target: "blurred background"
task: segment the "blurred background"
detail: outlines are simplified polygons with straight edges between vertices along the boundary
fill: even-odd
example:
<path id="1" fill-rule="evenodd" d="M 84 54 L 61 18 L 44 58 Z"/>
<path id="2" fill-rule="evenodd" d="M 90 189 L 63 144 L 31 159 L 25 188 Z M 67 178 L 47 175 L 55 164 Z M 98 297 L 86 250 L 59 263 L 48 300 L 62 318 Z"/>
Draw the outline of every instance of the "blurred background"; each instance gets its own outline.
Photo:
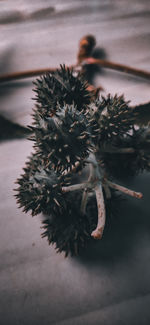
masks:
<path id="1" fill-rule="evenodd" d="M 143 192 L 144 198 L 140 202 L 129 198 L 121 207 L 118 219 L 112 221 L 112 225 L 101 241 L 94 244 L 80 257 L 64 259 L 63 254 L 58 255 L 53 247 L 48 246 L 46 239 L 41 239 L 40 219 L 36 217 L 32 219 L 30 214 L 25 215 L 16 205 L 13 189 L 15 180 L 20 174 L 23 166 L 32 149 L 32 143 L 23 137 L 27 132 L 26 127 L 32 120 L 31 115 L 34 104 L 33 99 L 34 95 L 32 91 L 34 78 L 0 83 L 0 258 L 0 324 L 5 325 L 10 324 L 19 325 L 30 324 L 43 325 L 52 324 L 69 325 L 82 324 L 91 325 L 150 324 L 150 229 L 149 186 L 150 176 L 145 173 L 134 178 L 125 180 L 127 185 L 136 190 Z M 0 75 L 22 71 L 44 68 L 57 67 L 64 63 L 68 65 L 76 63 L 79 41 L 85 34 L 93 34 L 97 41 L 97 54 L 106 59 L 150 72 L 150 0 L 144 0 L 78 0 L 74 1 L 66 0 L 13 0 L 0 0 Z M 94 82 L 95 86 L 103 86 L 103 94 L 124 94 L 126 100 L 131 100 L 132 106 L 150 101 L 149 81 L 140 78 L 103 68 L 95 75 Z"/>

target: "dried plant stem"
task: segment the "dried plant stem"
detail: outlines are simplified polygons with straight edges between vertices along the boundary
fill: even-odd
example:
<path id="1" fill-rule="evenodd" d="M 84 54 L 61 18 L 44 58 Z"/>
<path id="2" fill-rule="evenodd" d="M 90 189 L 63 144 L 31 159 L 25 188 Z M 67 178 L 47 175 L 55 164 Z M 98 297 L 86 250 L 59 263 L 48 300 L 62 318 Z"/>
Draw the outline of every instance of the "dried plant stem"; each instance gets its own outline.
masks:
<path id="1" fill-rule="evenodd" d="M 51 73 L 55 72 L 58 68 L 54 67 L 55 68 L 45 68 L 41 69 L 29 70 L 17 72 L 12 73 L 8 74 L 1 75 L 0 78 L 0 83 L 6 82 L 14 80 L 29 78 L 37 76 L 42 75 L 48 72 Z M 69 66 L 70 69 L 76 67 L 74 66 Z M 67 66 L 66 67 L 67 69 Z"/>
<path id="2" fill-rule="evenodd" d="M 103 185 L 105 193 L 107 199 L 110 199 L 111 197 L 111 192 L 109 186 L 105 183 L 103 183 Z"/>
<path id="3" fill-rule="evenodd" d="M 109 147 L 111 146 L 107 147 L 107 146 L 103 148 L 101 148 L 101 151 L 111 153 L 122 153 L 120 154 L 125 153 L 125 154 L 128 153 L 134 153 L 135 151 L 135 149 L 133 148 L 128 147 L 130 148 L 121 148 Z"/>
<path id="4" fill-rule="evenodd" d="M 130 196 L 140 199 L 143 197 L 143 194 L 139 192 L 136 192 L 125 187 L 119 185 L 115 183 L 113 183 L 110 181 L 105 179 L 106 184 L 110 187 L 117 190 L 122 192 Z"/>
<path id="5" fill-rule="evenodd" d="M 96 198 L 97 202 L 98 214 L 98 221 L 96 229 L 91 233 L 91 236 L 95 238 L 93 239 L 101 239 L 103 234 L 103 229 L 104 231 L 106 217 L 105 206 L 103 194 L 102 187 L 100 183 L 95 187 Z"/>
<path id="6" fill-rule="evenodd" d="M 52 72 L 56 71 L 56 68 L 46 68 L 44 69 L 31 70 L 16 72 L 12 73 L 3 75 L 0 76 L 0 83 L 15 80 L 28 78 L 36 76 L 41 75 L 47 72 Z"/>
<path id="7" fill-rule="evenodd" d="M 133 68 L 125 65 L 113 62 L 107 60 L 97 59 L 91 57 L 86 59 L 82 62 L 82 65 L 88 64 L 97 65 L 101 65 L 99 66 L 103 67 L 118 71 L 130 74 L 140 77 L 150 80 L 150 72 L 145 71 L 140 69 Z"/>
<path id="8" fill-rule="evenodd" d="M 97 204 L 98 214 L 98 220 L 96 229 L 91 233 L 91 236 L 95 239 L 101 239 L 103 234 L 103 232 L 105 225 L 106 216 L 104 199 L 103 194 L 102 187 L 101 182 L 102 184 L 102 177 L 99 165 L 94 154 L 90 154 L 89 159 L 86 161 L 90 162 L 90 169 L 89 182 L 96 182 L 94 189 L 95 191 Z"/>
<path id="9" fill-rule="evenodd" d="M 70 69 L 80 70 L 83 66 L 84 65 L 99 65 L 102 67 L 107 68 L 126 73 L 134 75 L 140 77 L 150 80 L 150 72 L 145 71 L 143 70 L 137 69 L 121 64 L 120 64 L 105 60 L 91 58 L 86 58 L 83 62 L 82 60 L 82 65 L 77 64 L 69 66 L 67 67 Z M 23 71 L 6 74 L 0 76 L 0 83 L 7 82 L 14 80 L 29 78 L 45 74 L 47 72 L 54 72 L 59 68 L 42 68 L 44 69 L 39 69 Z"/>
<path id="10" fill-rule="evenodd" d="M 94 154 L 90 154 L 89 158 L 85 161 L 90 164 L 90 174 L 87 183 L 85 183 L 77 184 L 66 187 L 62 187 L 62 190 L 64 193 L 77 190 L 84 190 L 82 197 L 81 206 L 81 213 L 85 215 L 87 201 L 88 197 L 88 191 L 92 190 L 95 191 L 97 203 L 98 213 L 98 221 L 96 229 L 92 232 L 91 236 L 95 238 L 96 239 L 100 239 L 102 236 L 105 224 L 106 215 L 105 211 L 105 207 L 103 194 L 101 182 L 102 181 L 100 172 L 99 167 Z M 110 191 L 108 187 L 107 191 L 107 193 L 108 191 L 110 196 Z"/>
<path id="11" fill-rule="evenodd" d="M 82 196 L 81 207 L 80 211 L 82 211 L 80 212 L 84 215 L 86 211 L 86 207 L 88 198 L 88 191 L 89 190 L 85 189 Z"/>
<path id="12" fill-rule="evenodd" d="M 125 187 L 119 185 L 110 181 L 104 177 L 102 177 L 102 173 L 99 165 L 94 154 L 92 152 L 87 159 L 86 158 L 85 162 L 90 164 L 90 172 L 88 180 L 84 183 L 71 185 L 66 187 L 62 187 L 62 190 L 64 193 L 79 190 L 84 190 L 83 192 L 80 210 L 82 214 L 85 214 L 88 197 L 90 191 L 95 192 L 96 196 L 97 205 L 98 213 L 98 220 L 96 229 L 92 231 L 91 236 L 96 239 L 101 239 L 103 234 L 103 232 L 105 225 L 106 215 L 104 198 L 103 193 L 103 187 L 106 195 L 107 200 L 111 198 L 111 193 L 110 188 L 112 188 L 131 196 L 134 197 L 141 199 L 143 195 L 139 192 L 136 192 Z"/>
<path id="13" fill-rule="evenodd" d="M 78 190 L 82 190 L 86 188 L 88 184 L 88 189 L 90 185 L 91 184 L 83 183 L 79 183 L 81 184 L 76 184 L 64 187 L 62 187 L 62 192 L 66 193 L 69 192 Z"/>
<path id="14" fill-rule="evenodd" d="M 90 164 L 90 172 L 88 180 L 89 184 L 90 182 L 101 181 L 102 179 L 102 177 L 100 171 L 100 167 L 98 163 L 94 153 L 91 153 L 88 158 L 88 159 L 85 160 L 85 162 Z"/>

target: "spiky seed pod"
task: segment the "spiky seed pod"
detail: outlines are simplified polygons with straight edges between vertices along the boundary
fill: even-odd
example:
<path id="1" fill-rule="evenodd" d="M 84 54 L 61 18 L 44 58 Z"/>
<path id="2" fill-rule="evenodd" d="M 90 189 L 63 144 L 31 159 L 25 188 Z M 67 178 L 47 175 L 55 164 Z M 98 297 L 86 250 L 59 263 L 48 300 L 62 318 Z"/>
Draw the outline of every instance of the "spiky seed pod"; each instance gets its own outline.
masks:
<path id="1" fill-rule="evenodd" d="M 144 170 L 150 171 L 150 128 L 148 127 L 144 127 L 146 128 L 137 128 L 139 129 L 133 128 L 133 132 L 132 137 L 130 140 L 130 145 L 135 151 L 133 156 L 128 160 L 130 164 L 130 169 L 134 171 L 135 174 Z"/>
<path id="2" fill-rule="evenodd" d="M 44 232 L 42 233 L 42 237 L 47 237 L 49 244 L 55 244 L 56 252 L 65 252 L 65 256 L 71 255 L 72 256 L 80 254 L 83 248 L 86 248 L 88 243 L 94 239 L 91 236 L 92 231 L 95 229 L 97 222 L 97 205 L 96 201 L 95 196 L 89 197 L 85 216 L 80 213 L 81 199 L 82 193 L 66 193 L 66 208 L 61 215 L 51 215 L 49 219 L 46 215 L 43 221 Z M 118 207 L 118 199 L 120 203 L 120 198 L 113 189 L 111 192 L 111 199 L 105 199 L 106 210 L 107 218 L 107 224 L 110 224 L 110 219 L 113 215 L 118 213 L 116 206 Z"/>
<path id="3" fill-rule="evenodd" d="M 70 170 L 72 169 L 76 162 L 82 162 L 89 153 L 90 149 L 91 149 L 90 134 L 87 127 L 87 120 L 84 111 L 79 112 L 73 104 L 71 106 L 63 104 L 62 108 L 60 105 L 57 109 L 57 113 L 55 116 L 44 119 L 39 119 L 39 127 L 32 127 L 34 135 L 30 139 L 35 141 L 35 146 L 37 151 L 37 155 L 42 159 L 45 166 L 52 168 L 57 171 Z"/>
<path id="4" fill-rule="evenodd" d="M 33 216 L 43 212 L 47 214 L 54 213 L 58 213 L 64 208 L 65 204 L 61 190 L 61 187 L 63 180 L 62 176 L 52 170 L 45 170 L 39 160 L 35 155 L 31 156 L 24 169 L 24 174 L 19 178 L 18 178 L 16 183 L 20 185 L 19 186 L 16 191 L 19 192 L 16 194 L 17 202 L 21 207 L 25 207 L 23 211 L 27 212 L 31 210 Z"/>
<path id="5" fill-rule="evenodd" d="M 104 145 L 103 149 L 98 154 L 98 158 L 102 160 L 108 175 L 117 176 L 121 177 L 126 175 L 131 176 L 139 173 L 145 170 L 150 171 L 150 130 L 148 127 L 144 128 L 137 128 L 133 127 L 129 135 L 126 135 L 126 137 L 118 137 L 115 142 L 113 142 L 114 147 L 111 146 L 110 151 L 107 145 L 107 151 Z M 126 150 L 123 152 L 124 148 Z M 114 148 L 114 151 L 111 149 Z"/>
<path id="6" fill-rule="evenodd" d="M 44 228 L 45 230 L 41 237 L 47 237 L 48 241 L 56 245 L 57 252 L 63 252 L 64 250 L 66 256 L 69 254 L 74 255 L 78 255 L 83 247 L 86 247 L 87 243 L 89 240 L 91 231 L 95 228 L 96 224 L 96 215 L 94 211 L 92 215 L 87 216 L 80 214 L 81 193 L 70 193 L 66 193 L 66 199 L 67 203 L 66 205 L 66 209 L 61 216 L 53 215 L 51 219 L 46 219 L 44 222 Z"/>
<path id="7" fill-rule="evenodd" d="M 135 122 L 135 124 L 137 124 L 141 126 L 145 126 L 150 125 L 150 102 L 147 103 L 139 105 L 133 107 L 133 115 Z"/>
<path id="8" fill-rule="evenodd" d="M 78 74 L 78 78 L 74 76 L 73 70 L 69 69 L 64 66 L 60 66 L 60 69 L 53 73 L 48 73 L 44 76 L 41 77 L 34 82 L 35 87 L 36 88 L 32 90 L 37 93 L 35 99 L 37 103 L 37 108 L 36 112 L 38 112 L 40 116 L 48 117 L 56 113 L 57 107 L 57 102 L 62 106 L 64 102 L 69 105 L 74 102 L 77 108 L 80 112 L 82 109 L 86 109 L 86 106 L 90 103 L 91 97 L 91 93 L 87 90 L 88 84 L 84 79 L 82 75 Z M 36 114 L 35 121 L 36 121 L 38 116 Z"/>
<path id="9" fill-rule="evenodd" d="M 130 103 L 125 101 L 123 96 L 119 96 L 115 95 L 114 97 L 109 94 L 106 98 L 102 97 L 102 99 L 98 101 L 97 99 L 95 102 L 95 108 L 93 111 L 91 122 L 93 137 L 93 142 L 101 146 L 103 142 L 107 141 L 112 141 L 119 137 L 123 136 L 129 132 L 132 127 L 133 123 L 131 116 L 131 110 L 128 105 Z"/>

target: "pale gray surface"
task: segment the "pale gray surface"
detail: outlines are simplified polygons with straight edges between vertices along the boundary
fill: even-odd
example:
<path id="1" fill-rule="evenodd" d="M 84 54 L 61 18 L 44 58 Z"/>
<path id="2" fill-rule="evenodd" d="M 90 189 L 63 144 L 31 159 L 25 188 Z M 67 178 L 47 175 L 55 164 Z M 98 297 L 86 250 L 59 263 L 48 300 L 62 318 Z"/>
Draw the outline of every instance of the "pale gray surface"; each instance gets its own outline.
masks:
<path id="1" fill-rule="evenodd" d="M 28 325 L 32 324 L 41 325 L 53 324 L 68 325 L 103 325 L 108 324 L 115 325 L 150 324 L 150 214 L 149 203 L 150 199 L 149 188 L 150 175 L 144 174 L 126 182 L 131 188 L 144 192 L 144 197 L 142 201 L 130 199 L 122 205 L 118 219 L 112 221 L 112 225 L 105 233 L 101 242 L 96 242 L 79 258 L 72 258 L 64 259 L 63 254 L 57 255 L 53 247 L 49 247 L 46 240 L 40 238 L 40 219 L 36 217 L 32 219 L 29 214 L 25 215 L 17 207 L 13 194 L 14 182 L 19 175 L 27 157 L 31 151 L 31 143 L 26 140 L 14 140 L 1 143 L 0 148 L 0 262 L 0 324 Z M 84 34 L 92 33 L 97 37 L 98 46 L 105 48 L 109 59 L 150 71 L 150 30 L 149 26 L 150 16 L 150 1 L 109 0 L 93 1 L 44 1 L 6 0 L 0 2 L 0 65 L 1 73 L 17 71 L 48 66 L 56 66 L 60 63 L 70 64 L 76 62 L 76 54 L 79 40 Z M 33 103 L 30 97 L 33 97 L 31 79 L 25 81 L 15 82 L 1 87 L 1 103 L 0 110 L 4 115 L 17 122 L 25 125 L 31 122 L 30 114 Z M 105 87 L 105 93 L 124 93 L 127 100 L 131 99 L 133 104 L 149 101 L 149 83 L 143 80 L 106 70 L 95 81 Z M 42 8 L 51 8 L 45 12 L 36 12 Z"/>

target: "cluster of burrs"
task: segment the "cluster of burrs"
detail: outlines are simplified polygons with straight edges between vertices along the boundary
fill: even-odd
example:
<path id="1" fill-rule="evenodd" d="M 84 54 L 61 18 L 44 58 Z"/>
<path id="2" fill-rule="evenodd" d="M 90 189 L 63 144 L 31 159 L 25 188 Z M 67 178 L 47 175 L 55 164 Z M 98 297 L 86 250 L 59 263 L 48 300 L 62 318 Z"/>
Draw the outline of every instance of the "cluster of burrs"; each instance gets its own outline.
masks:
<path id="1" fill-rule="evenodd" d="M 113 97 L 109 95 L 105 98 L 94 98 L 93 93 L 88 90 L 89 86 L 80 73 L 77 75 L 71 70 L 62 65 L 59 70 L 51 74 L 47 74 L 34 82 L 36 95 L 36 106 L 33 113 L 33 125 L 29 127 L 32 133 L 30 138 L 34 143 L 34 151 L 26 164 L 23 175 L 16 181 L 19 185 L 16 196 L 18 202 L 25 212 L 31 211 L 32 215 L 43 213 L 43 221 L 45 230 L 42 236 L 46 236 L 50 243 L 55 243 L 57 251 L 73 255 L 79 253 L 81 248 L 85 247 L 90 238 L 101 239 L 107 216 L 113 213 L 113 207 L 117 197 L 115 193 L 119 191 L 140 199 L 143 195 L 121 186 L 112 181 L 112 176 L 118 169 L 124 172 L 129 169 L 128 161 L 130 161 L 130 169 L 135 172 L 150 168 L 149 158 L 150 154 L 149 146 L 150 134 L 148 127 L 138 129 L 134 124 L 133 110 L 122 96 L 118 97 L 117 95 Z"/>

